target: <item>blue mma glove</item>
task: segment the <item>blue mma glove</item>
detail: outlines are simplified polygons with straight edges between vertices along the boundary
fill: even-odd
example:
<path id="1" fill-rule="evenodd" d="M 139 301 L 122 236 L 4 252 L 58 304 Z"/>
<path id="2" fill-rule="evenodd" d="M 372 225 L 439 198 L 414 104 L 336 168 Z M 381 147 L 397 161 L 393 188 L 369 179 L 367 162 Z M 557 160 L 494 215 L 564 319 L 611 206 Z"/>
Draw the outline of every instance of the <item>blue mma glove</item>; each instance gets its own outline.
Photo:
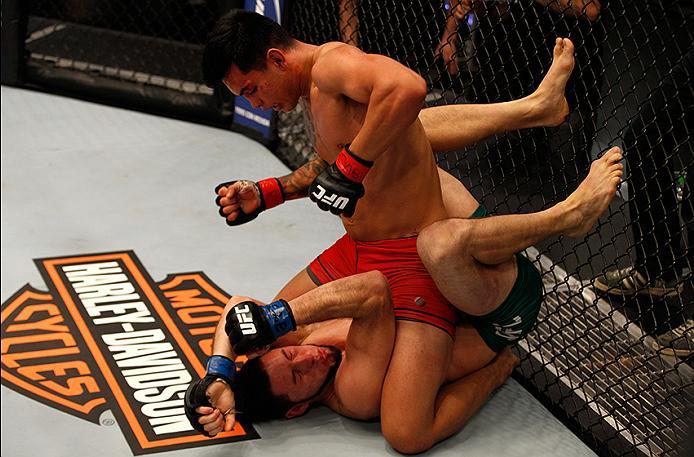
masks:
<path id="1" fill-rule="evenodd" d="M 233 389 L 235 384 L 236 372 L 236 367 L 234 362 L 225 356 L 214 355 L 208 358 L 206 375 L 203 378 L 191 383 L 186 391 L 184 399 L 184 407 L 185 413 L 189 421 L 195 430 L 207 436 L 211 436 L 204 429 L 203 425 L 197 422 L 202 415 L 195 411 L 197 408 L 203 406 L 212 406 L 206 394 L 207 388 L 213 383 L 218 380 L 222 380 Z"/>
<path id="2" fill-rule="evenodd" d="M 237 304 L 227 313 L 225 330 L 232 343 L 233 349 L 236 354 L 244 354 L 265 348 L 283 335 L 296 329 L 296 325 L 291 308 L 285 300 L 280 299 L 266 306 L 260 306 L 250 300 Z"/>

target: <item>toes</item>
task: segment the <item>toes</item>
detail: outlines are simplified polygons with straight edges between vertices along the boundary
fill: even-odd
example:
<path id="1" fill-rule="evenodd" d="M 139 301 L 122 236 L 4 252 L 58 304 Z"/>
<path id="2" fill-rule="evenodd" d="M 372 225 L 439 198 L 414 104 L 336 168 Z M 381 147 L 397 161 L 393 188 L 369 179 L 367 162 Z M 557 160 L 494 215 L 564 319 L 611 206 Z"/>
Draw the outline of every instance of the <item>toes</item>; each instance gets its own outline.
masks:
<path id="1" fill-rule="evenodd" d="M 563 47 L 563 42 L 561 38 L 557 38 L 555 41 L 554 56 L 555 58 L 562 54 Z"/>
<path id="2" fill-rule="evenodd" d="M 564 38 L 563 41 L 563 46 L 566 51 L 569 52 L 573 53 L 573 49 L 574 49 L 572 41 L 568 38 Z"/>
<path id="3" fill-rule="evenodd" d="M 608 157 L 607 161 L 611 167 L 614 167 L 621 163 L 621 158 L 622 160 L 621 154 L 613 154 Z"/>
<path id="4" fill-rule="evenodd" d="M 621 161 L 622 157 L 621 150 L 619 147 L 614 147 L 610 149 L 601 157 L 607 162 L 611 164 Z"/>
<path id="5" fill-rule="evenodd" d="M 620 174 L 621 175 L 623 170 L 623 166 L 620 161 L 618 163 L 614 165 L 612 171 Z"/>

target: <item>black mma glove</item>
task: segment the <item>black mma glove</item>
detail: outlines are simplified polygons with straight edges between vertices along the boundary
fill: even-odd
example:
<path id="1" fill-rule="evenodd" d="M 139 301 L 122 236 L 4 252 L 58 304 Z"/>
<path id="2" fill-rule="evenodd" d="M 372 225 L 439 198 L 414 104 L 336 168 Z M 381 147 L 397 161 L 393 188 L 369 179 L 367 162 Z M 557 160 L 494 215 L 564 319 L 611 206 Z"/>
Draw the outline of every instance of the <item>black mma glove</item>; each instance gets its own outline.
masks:
<path id="1" fill-rule="evenodd" d="M 227 313 L 225 330 L 233 346 L 234 354 L 244 354 L 265 348 L 283 335 L 296 329 L 296 325 L 291 308 L 285 300 L 280 299 L 266 306 L 260 306 L 251 301 L 240 302 Z"/>
<path id="2" fill-rule="evenodd" d="M 184 411 L 189 421 L 195 430 L 207 436 L 211 436 L 204 429 L 203 425 L 197 421 L 202 415 L 195 411 L 198 407 L 205 406 L 211 406 L 206 393 L 208 387 L 213 383 L 219 380 L 228 384 L 233 390 L 236 373 L 236 367 L 234 362 L 225 356 L 214 355 L 208 358 L 206 375 L 202 379 L 192 382 L 187 389 L 184 398 Z"/>
<path id="3" fill-rule="evenodd" d="M 223 214 L 223 208 L 220 202 L 222 197 L 218 195 L 220 188 L 229 186 L 239 181 L 234 181 L 222 183 L 216 186 L 215 191 L 217 195 L 215 202 L 219 207 L 219 213 L 226 221 L 227 225 L 232 226 L 240 225 L 253 220 L 263 211 L 274 207 L 285 202 L 285 197 L 283 188 L 278 178 L 269 178 L 256 182 L 252 182 L 256 189 L 256 192 L 260 199 L 260 203 L 257 209 L 251 213 L 244 213 L 239 207 L 239 214 L 234 221 L 226 220 L 227 214 Z"/>
<path id="4" fill-rule="evenodd" d="M 362 159 L 353 154 L 346 146 L 339 154 L 335 162 L 318 175 L 311 185 L 309 191 L 309 197 L 323 210 L 337 215 L 343 214 L 349 218 L 354 214 L 357 202 L 364 194 L 363 180 L 373 164 L 373 162 Z"/>

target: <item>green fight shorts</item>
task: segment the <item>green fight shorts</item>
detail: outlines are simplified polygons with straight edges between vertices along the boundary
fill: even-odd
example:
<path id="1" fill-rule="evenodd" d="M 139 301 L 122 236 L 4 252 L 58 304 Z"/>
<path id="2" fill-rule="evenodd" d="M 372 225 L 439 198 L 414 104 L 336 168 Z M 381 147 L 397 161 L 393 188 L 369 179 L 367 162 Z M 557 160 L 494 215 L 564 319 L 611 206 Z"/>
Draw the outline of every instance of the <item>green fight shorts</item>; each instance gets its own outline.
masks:
<path id="1" fill-rule="evenodd" d="M 527 335 L 533 328 L 538 315 L 543 295 L 543 288 L 540 274 L 533 264 L 524 255 L 516 254 L 518 275 L 511 291 L 502 304 L 495 311 L 483 316 L 477 316 L 465 315 L 466 319 L 478 332 L 487 345 L 495 352 L 499 352 L 505 347 L 513 344 Z M 475 218 L 485 217 L 488 213 L 481 204 L 470 217 Z"/>

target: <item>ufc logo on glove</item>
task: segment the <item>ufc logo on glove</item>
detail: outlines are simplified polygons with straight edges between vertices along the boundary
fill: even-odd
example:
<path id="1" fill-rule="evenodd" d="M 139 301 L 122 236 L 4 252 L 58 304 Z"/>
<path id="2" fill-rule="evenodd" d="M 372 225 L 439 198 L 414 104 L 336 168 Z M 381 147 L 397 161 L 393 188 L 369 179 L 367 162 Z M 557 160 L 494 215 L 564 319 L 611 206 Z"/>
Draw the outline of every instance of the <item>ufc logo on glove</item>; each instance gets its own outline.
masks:
<path id="1" fill-rule="evenodd" d="M 364 194 L 364 187 L 361 182 L 368 172 L 373 162 L 363 160 L 345 148 L 340 153 L 335 162 L 324 169 L 315 179 L 310 188 L 310 199 L 318 204 L 319 208 L 325 211 L 329 211 L 333 214 L 351 217 L 354 213 L 358 201 Z"/>
<path id="2" fill-rule="evenodd" d="M 336 209 L 343 210 L 349 201 L 348 197 L 341 197 L 336 194 L 326 195 L 327 191 L 319 184 L 314 187 L 316 187 L 316 191 L 312 193 L 312 194 L 316 201 L 320 201 L 327 204 L 332 207 Z"/>
<path id="3" fill-rule="evenodd" d="M 242 332 L 245 335 L 252 335 L 257 333 L 257 330 L 253 322 L 253 318 L 250 312 L 248 305 L 234 307 L 234 310 Z"/>

